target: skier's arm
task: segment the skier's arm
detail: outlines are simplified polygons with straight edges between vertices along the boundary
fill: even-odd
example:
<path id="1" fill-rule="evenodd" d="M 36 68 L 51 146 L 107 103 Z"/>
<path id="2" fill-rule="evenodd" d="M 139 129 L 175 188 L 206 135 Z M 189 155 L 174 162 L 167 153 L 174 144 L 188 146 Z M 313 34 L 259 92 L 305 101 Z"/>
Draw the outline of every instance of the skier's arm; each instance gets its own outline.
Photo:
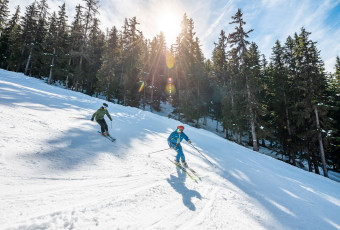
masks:
<path id="1" fill-rule="evenodd" d="M 175 147 L 175 146 L 177 142 L 175 141 L 173 133 L 168 137 L 168 145 L 171 147 Z"/>
<path id="2" fill-rule="evenodd" d="M 93 114 L 93 115 L 91 119 L 91 121 L 93 121 L 96 115 L 97 111 Z"/>
<path id="3" fill-rule="evenodd" d="M 191 141 L 186 134 L 182 133 L 184 134 L 182 134 L 184 139 L 190 144 L 193 143 Z"/>
<path id="4" fill-rule="evenodd" d="M 107 110 L 105 111 L 107 116 L 108 116 L 111 121 L 112 121 L 112 119 L 108 111 Z"/>

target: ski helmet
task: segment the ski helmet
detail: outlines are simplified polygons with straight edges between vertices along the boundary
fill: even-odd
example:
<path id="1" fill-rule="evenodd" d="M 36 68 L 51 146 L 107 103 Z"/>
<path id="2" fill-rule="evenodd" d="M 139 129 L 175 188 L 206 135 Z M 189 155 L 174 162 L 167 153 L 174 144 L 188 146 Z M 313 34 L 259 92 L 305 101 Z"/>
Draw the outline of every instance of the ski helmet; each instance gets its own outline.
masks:
<path id="1" fill-rule="evenodd" d="M 103 103 L 103 107 L 107 108 L 109 106 L 105 103 Z"/>
<path id="2" fill-rule="evenodd" d="M 182 131 L 184 130 L 184 126 L 180 125 L 176 127 L 178 128 L 176 129 L 180 129 L 178 130 Z"/>

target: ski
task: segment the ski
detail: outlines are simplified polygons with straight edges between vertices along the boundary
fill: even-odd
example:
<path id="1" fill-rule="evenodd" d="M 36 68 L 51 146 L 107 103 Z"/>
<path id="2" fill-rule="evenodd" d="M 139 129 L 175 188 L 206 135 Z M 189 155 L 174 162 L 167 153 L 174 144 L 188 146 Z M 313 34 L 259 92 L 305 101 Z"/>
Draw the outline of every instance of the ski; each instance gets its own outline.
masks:
<path id="1" fill-rule="evenodd" d="M 98 133 L 99 133 L 104 137 L 111 141 L 111 142 L 115 142 L 117 140 L 114 138 L 110 135 L 105 135 L 107 136 L 102 135 L 102 134 L 99 130 Z"/>
<path id="2" fill-rule="evenodd" d="M 177 167 L 180 169 L 194 181 L 197 182 L 196 178 L 191 175 L 186 169 L 186 168 L 179 164 L 178 164 L 172 160 L 168 158 L 167 159 L 171 162 Z"/>
<path id="3" fill-rule="evenodd" d="M 194 175 L 201 181 L 202 181 L 201 177 L 199 175 L 196 171 L 189 167 L 186 168 L 189 169 L 193 175 Z"/>
<path id="4" fill-rule="evenodd" d="M 107 138 L 113 142 L 117 141 L 116 140 L 116 139 L 109 135 L 107 135 L 106 138 Z"/>

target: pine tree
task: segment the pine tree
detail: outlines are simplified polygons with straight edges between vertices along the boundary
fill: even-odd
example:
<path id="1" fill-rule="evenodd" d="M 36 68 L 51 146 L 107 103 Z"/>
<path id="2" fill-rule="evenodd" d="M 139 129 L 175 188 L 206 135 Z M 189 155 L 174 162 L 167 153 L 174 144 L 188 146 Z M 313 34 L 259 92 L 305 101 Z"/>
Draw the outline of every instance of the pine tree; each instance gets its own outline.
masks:
<path id="1" fill-rule="evenodd" d="M 182 54 L 178 54 L 182 57 L 181 63 L 182 61 L 182 73 L 183 73 L 182 77 L 183 89 L 181 98 L 180 103 L 183 113 L 186 122 L 191 122 L 199 117 L 198 106 L 197 108 L 198 100 L 197 96 L 194 92 L 198 89 L 194 86 L 196 85 L 194 73 L 194 65 L 195 61 L 194 50 L 195 45 L 194 38 L 195 34 L 194 29 L 194 24 L 192 18 L 187 18 L 185 22 L 185 16 L 183 18 L 182 26 L 183 24 L 182 33 L 182 41 L 181 50 Z M 197 122 L 195 126 L 198 126 Z"/>
<path id="2" fill-rule="evenodd" d="M 333 165 L 333 169 L 339 172 L 340 170 L 340 119 L 339 121 L 340 113 L 340 56 L 336 56 L 335 73 L 329 77 L 328 82 L 329 80 L 328 86 L 329 84 L 328 92 L 329 104 L 331 109 L 329 115 L 330 119 L 333 121 L 330 136 L 330 144 L 328 148 L 329 150 L 329 157 Z"/>
<path id="3" fill-rule="evenodd" d="M 44 45 L 45 51 L 44 53 L 46 57 L 44 61 L 45 65 L 50 67 L 49 72 L 48 84 L 50 84 L 55 80 L 60 80 L 65 81 L 69 71 L 68 65 L 70 44 L 69 43 L 69 34 L 67 22 L 65 3 L 59 7 L 58 15 L 54 11 L 49 20 L 49 25 L 48 34 Z"/>
<path id="4" fill-rule="evenodd" d="M 48 25 L 48 14 L 49 16 L 48 9 L 47 0 L 40 0 L 40 1 L 37 8 L 38 8 L 38 26 L 36 32 L 35 44 L 33 48 L 32 61 L 31 59 L 32 65 L 31 63 L 32 68 L 31 71 L 34 75 L 39 77 L 44 76 L 48 76 L 49 71 L 48 70 L 43 64 L 43 60 L 45 55 L 45 49 L 44 45 L 47 35 L 48 29 L 47 31 Z"/>
<path id="5" fill-rule="evenodd" d="M 285 64 L 285 48 L 281 46 L 280 42 L 278 40 L 273 48 L 272 63 L 272 86 L 270 87 L 274 98 L 273 104 L 271 106 L 275 115 L 275 120 L 278 137 L 277 136 L 278 141 L 281 145 L 282 149 L 281 150 L 283 155 L 288 154 L 292 160 L 292 164 L 295 165 L 295 156 L 294 152 L 290 148 L 292 144 L 292 135 L 290 113 L 290 107 L 291 101 L 290 97 L 291 93 L 290 91 L 292 84 L 290 80 L 287 68 Z M 288 49 L 286 55 L 289 53 Z M 289 38 L 287 42 L 289 44 Z M 286 57 L 288 61 L 288 56 L 286 56 Z"/>
<path id="6" fill-rule="evenodd" d="M 45 45 L 45 48 L 47 52 L 45 52 L 46 56 L 48 53 L 48 56 L 52 56 L 50 66 L 49 76 L 48 80 L 48 84 L 51 84 L 53 79 L 53 69 L 55 64 L 55 60 L 57 51 L 56 51 L 58 43 L 57 21 L 57 16 L 55 12 L 54 11 L 51 17 L 50 17 L 48 34 L 47 37 Z M 46 65 L 49 61 L 50 62 L 49 58 L 45 61 Z"/>
<path id="7" fill-rule="evenodd" d="M 227 47 L 227 38 L 224 31 L 222 29 L 221 31 L 219 39 L 219 40 L 217 44 L 215 42 L 215 47 L 213 51 L 212 57 L 213 65 L 213 70 L 217 81 L 221 84 L 225 86 L 229 83 L 227 68 L 227 55 L 226 51 Z"/>
<path id="8" fill-rule="evenodd" d="M 193 117 L 196 121 L 196 127 L 199 127 L 199 119 L 202 117 L 206 118 L 208 114 L 208 104 L 209 102 L 206 97 L 210 89 L 208 84 L 207 73 L 205 69 L 204 56 L 202 51 L 200 47 L 200 42 L 198 37 L 196 37 L 193 46 L 193 56 L 194 56 L 192 81 L 194 87 L 193 87 L 196 91 L 192 93 L 192 98 L 196 100 L 194 104 L 195 112 Z"/>
<path id="9" fill-rule="evenodd" d="M 81 5 L 77 5 L 75 11 L 76 9 L 76 13 L 74 17 L 74 21 L 72 23 L 70 34 L 70 55 L 68 65 L 69 63 L 70 73 L 67 77 L 66 84 L 67 89 L 69 85 L 69 81 L 71 84 L 71 89 L 78 90 L 79 78 L 79 73 L 77 73 L 77 71 L 79 72 L 78 64 L 80 61 L 81 53 L 81 49 L 83 38 L 83 33 L 84 27 L 82 22 L 83 20 L 83 14 Z M 70 75 L 71 79 L 68 79 Z"/>
<path id="10" fill-rule="evenodd" d="M 150 89 L 150 110 L 153 111 L 153 110 L 160 111 L 160 102 L 163 95 L 163 90 L 166 83 L 166 46 L 164 34 L 162 32 L 155 37 L 150 44 L 150 52 L 149 56 L 148 65 L 149 81 L 148 85 Z"/>
<path id="11" fill-rule="evenodd" d="M 138 23 L 136 17 L 132 17 L 134 18 L 128 20 L 126 19 L 123 27 L 122 38 L 123 51 L 122 56 L 122 76 L 120 80 L 120 84 L 122 95 L 121 99 L 123 104 L 138 107 L 139 105 L 138 83 L 143 65 L 142 58 L 144 54 L 143 53 L 144 40 L 143 35 L 137 28 Z"/>
<path id="12" fill-rule="evenodd" d="M 213 116 L 216 120 L 216 131 L 218 131 L 218 123 L 223 120 L 222 112 L 222 108 L 223 94 L 225 98 L 224 108 L 230 112 L 231 108 L 225 108 L 231 104 L 227 102 L 231 100 L 231 98 L 226 96 L 227 92 L 230 82 L 228 71 L 227 52 L 227 38 L 224 31 L 221 29 L 219 40 L 218 38 L 218 43 L 215 43 L 215 47 L 212 54 L 212 68 L 210 76 L 210 80 L 214 92 L 211 96 L 212 100 L 211 99 L 210 105 Z M 228 127 L 231 127 L 230 119 L 226 117 L 230 114 L 225 112 L 224 117 L 224 127 L 227 131 L 226 132 L 226 138 L 229 139 L 228 133 Z"/>
<path id="13" fill-rule="evenodd" d="M 183 109 L 183 95 L 182 97 L 184 79 L 187 74 L 187 61 L 189 60 L 188 45 L 187 37 L 188 25 L 188 18 L 185 12 L 183 16 L 181 23 L 181 30 L 180 34 L 176 37 L 176 44 L 172 48 L 171 52 L 174 56 L 174 68 L 175 70 L 174 83 L 176 90 L 176 94 L 172 101 L 174 109 L 173 114 L 177 114 L 177 119 L 180 120 L 182 119 Z"/>
<path id="14" fill-rule="evenodd" d="M 260 119 L 259 121 L 259 117 L 263 114 L 264 110 L 261 104 L 260 93 L 263 90 L 262 85 L 262 77 L 263 77 L 261 69 L 261 55 L 258 49 L 258 47 L 254 42 L 250 45 L 246 61 L 247 65 L 246 72 L 246 80 L 248 100 L 249 116 L 248 120 L 250 120 L 252 131 L 252 139 L 253 143 L 252 143 L 254 151 L 258 151 L 258 142 L 257 135 Z"/>
<path id="15" fill-rule="evenodd" d="M 8 6 L 9 0 L 0 0 L 0 39 L 1 37 L 3 32 L 6 27 L 7 22 L 9 14 L 9 11 Z"/>
<path id="16" fill-rule="evenodd" d="M 297 125 L 300 129 L 299 135 L 301 139 L 307 147 L 307 157 L 313 162 L 316 173 L 318 173 L 317 153 L 319 151 L 325 177 L 328 177 L 327 167 L 322 138 L 322 129 L 327 131 L 327 118 L 326 116 L 327 112 L 326 108 L 322 106 L 325 102 L 323 97 L 326 84 L 324 70 L 324 65 L 320 57 L 319 51 L 315 48 L 315 42 L 308 39 L 310 34 L 303 27 L 300 34 L 295 36 L 295 51 L 298 75 L 294 78 L 294 90 L 296 90 L 298 94 L 296 105 L 299 109 L 299 113 L 297 121 Z"/>
<path id="17" fill-rule="evenodd" d="M 59 6 L 59 9 L 56 20 L 56 31 L 57 35 L 56 38 L 56 43 L 53 50 L 54 55 L 53 56 L 54 60 L 53 71 L 53 75 L 52 79 L 65 81 L 67 76 L 70 74 L 70 67 L 68 63 L 69 62 L 70 52 L 70 36 L 68 27 L 67 22 L 66 8 L 65 3 L 63 5 Z M 52 61 L 53 63 L 53 58 Z"/>
<path id="18" fill-rule="evenodd" d="M 42 45 L 44 41 L 46 35 L 47 19 L 48 9 L 47 0 L 42 0 L 35 6 L 35 2 L 27 9 L 27 13 L 24 21 L 24 32 L 25 38 L 24 40 L 27 46 L 27 52 L 28 56 L 25 60 L 25 67 L 24 72 L 26 76 L 30 68 L 30 75 L 34 74 L 37 75 L 42 75 L 41 71 L 45 69 L 40 66 L 43 53 L 43 49 Z"/>
<path id="19" fill-rule="evenodd" d="M 198 126 L 198 121 L 201 116 L 201 106 L 203 105 L 200 90 L 201 92 L 201 84 L 202 80 L 206 74 L 203 70 L 204 68 L 204 58 L 199 43 L 199 39 L 195 36 L 194 27 L 194 23 L 192 19 L 188 18 L 186 14 L 184 14 L 181 24 L 181 32 L 177 38 L 176 42 L 175 61 L 175 66 L 176 76 L 175 80 L 176 92 L 176 108 L 174 112 L 178 114 L 178 119 L 185 118 L 186 122 L 194 122 L 196 119 L 196 126 Z M 181 118 L 180 114 L 184 115 Z"/>
<path id="20" fill-rule="evenodd" d="M 340 80 L 340 57 L 338 56 L 336 57 L 335 72 L 335 77 L 338 83 Z"/>
<path id="21" fill-rule="evenodd" d="M 235 32 L 229 34 L 228 39 L 228 43 L 231 47 L 229 54 L 230 62 L 229 62 L 231 73 L 231 82 L 230 86 L 231 94 L 231 112 L 233 116 L 232 122 L 237 125 L 239 137 L 239 143 L 241 143 L 242 138 L 242 134 L 248 130 L 247 123 L 251 125 L 251 131 L 253 143 L 253 150 L 258 151 L 255 122 L 255 114 L 252 105 L 254 97 L 252 94 L 250 86 L 249 77 L 247 70 L 247 62 L 248 48 L 247 48 L 250 43 L 247 39 L 249 37 L 249 33 L 254 30 L 245 31 L 243 26 L 247 23 L 243 19 L 243 15 L 240 9 L 238 9 L 237 13 L 232 17 L 233 21 L 229 24 L 236 24 L 235 28 Z M 250 114 L 247 117 L 248 112 L 244 111 L 243 112 L 243 108 L 247 108 Z"/>
<path id="22" fill-rule="evenodd" d="M 86 82 L 92 82 L 86 77 L 86 71 L 84 71 L 83 65 L 84 59 L 88 58 L 89 57 L 87 51 L 89 33 L 90 33 L 91 29 L 94 25 L 96 17 L 96 15 L 98 12 L 98 7 L 99 1 L 97 0 L 82 0 L 86 3 L 84 14 L 83 31 L 82 38 L 80 46 L 80 56 L 78 65 L 76 71 L 76 79 L 77 79 L 76 83 L 75 90 L 78 90 L 78 84 L 80 80 L 81 82 L 82 91 Z"/>
<path id="23" fill-rule="evenodd" d="M 88 64 L 84 67 L 86 74 L 85 73 L 86 85 L 86 94 L 92 95 L 94 93 L 96 81 L 97 81 L 96 74 L 100 68 L 101 64 L 101 58 L 103 50 L 105 37 L 103 33 L 99 28 L 99 20 L 95 18 L 92 26 L 90 31 L 88 43 L 87 52 L 88 57 L 86 61 Z"/>
<path id="24" fill-rule="evenodd" d="M 18 50 L 19 44 L 18 45 L 20 34 L 19 19 L 20 8 L 18 5 L 14 14 L 10 20 L 9 21 L 6 27 L 0 37 L 0 67 L 9 69 L 10 64 L 12 60 L 18 58 L 17 56 L 18 56 L 20 51 Z"/>
<path id="25" fill-rule="evenodd" d="M 257 116 L 258 127 L 257 132 L 258 136 L 258 140 L 262 140 L 261 147 L 266 147 L 272 148 L 275 129 L 272 122 L 274 117 L 272 111 L 271 113 L 271 108 L 273 104 L 273 97 L 270 92 L 271 88 L 271 68 L 272 70 L 271 64 L 268 63 L 264 54 L 262 53 L 260 63 L 260 79 L 258 79 L 258 83 L 261 90 L 257 95 L 258 102 L 257 102 L 260 106 Z M 271 143 L 267 146 L 266 141 L 267 140 Z"/>
<path id="26" fill-rule="evenodd" d="M 109 101 L 118 95 L 118 87 L 119 79 L 118 79 L 121 62 L 121 42 L 119 38 L 118 31 L 114 26 L 109 33 L 108 38 L 105 42 L 103 53 L 101 59 L 101 66 L 97 73 L 98 83 L 98 90 L 106 92 L 106 100 Z"/>
<path id="27" fill-rule="evenodd" d="M 21 39 L 21 51 L 20 58 L 17 59 L 17 65 L 16 63 L 17 68 L 16 71 L 24 72 L 24 66 L 26 62 L 27 64 L 27 58 L 30 52 L 31 48 L 34 44 L 35 40 L 35 32 L 38 24 L 37 15 L 37 9 L 36 2 L 33 2 L 32 4 L 26 7 L 26 11 L 24 16 L 21 21 L 20 26 L 22 29 L 21 36 L 20 41 Z"/>

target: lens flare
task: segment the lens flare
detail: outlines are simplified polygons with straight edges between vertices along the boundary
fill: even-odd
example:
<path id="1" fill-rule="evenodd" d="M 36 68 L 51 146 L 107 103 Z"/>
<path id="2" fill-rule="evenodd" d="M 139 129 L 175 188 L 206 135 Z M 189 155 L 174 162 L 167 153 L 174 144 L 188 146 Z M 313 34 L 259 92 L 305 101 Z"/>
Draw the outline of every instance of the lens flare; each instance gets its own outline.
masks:
<path id="1" fill-rule="evenodd" d="M 141 84 L 141 85 L 138 91 L 139 93 L 143 90 L 144 86 L 144 80 Z"/>
<path id="2" fill-rule="evenodd" d="M 167 85 L 165 90 L 167 95 L 171 96 L 175 94 L 176 93 L 176 89 L 174 85 L 170 84 Z"/>
<path id="3" fill-rule="evenodd" d="M 169 69 L 172 69 L 174 65 L 174 55 L 173 57 L 172 53 L 167 51 L 166 54 L 166 64 Z"/>

